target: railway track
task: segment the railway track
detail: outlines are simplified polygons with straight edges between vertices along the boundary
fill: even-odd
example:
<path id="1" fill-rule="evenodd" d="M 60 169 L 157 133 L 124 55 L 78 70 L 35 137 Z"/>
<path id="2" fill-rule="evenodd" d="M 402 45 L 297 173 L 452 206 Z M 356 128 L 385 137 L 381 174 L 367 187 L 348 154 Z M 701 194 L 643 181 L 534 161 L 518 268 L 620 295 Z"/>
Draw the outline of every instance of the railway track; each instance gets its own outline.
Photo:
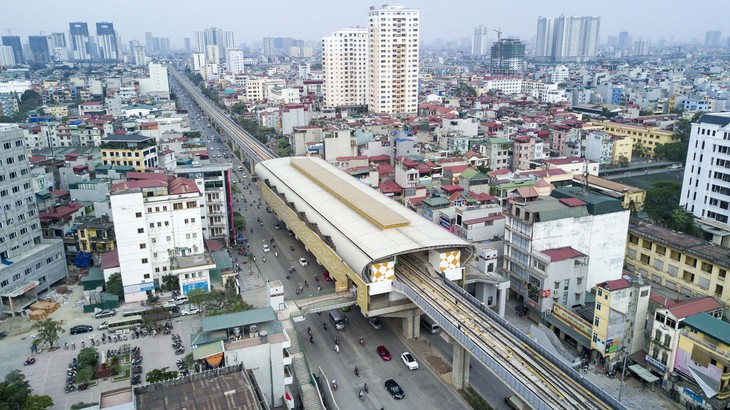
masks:
<path id="1" fill-rule="evenodd" d="M 570 410 L 577 409 L 595 410 L 612 408 L 579 384 L 571 377 L 514 336 L 507 330 L 484 314 L 459 295 L 445 287 L 441 280 L 434 277 L 420 268 L 406 256 L 400 256 L 395 279 L 409 286 L 435 307 L 441 310 L 444 317 L 456 327 L 464 331 L 472 342 L 519 380 L 550 408 Z"/>
<path id="2" fill-rule="evenodd" d="M 235 139 L 240 146 L 257 162 L 275 158 L 278 156 L 272 152 L 262 143 L 247 132 L 224 112 L 216 106 L 206 97 L 199 90 L 187 77 L 180 73 L 174 68 L 170 67 L 169 72 L 172 76 L 189 95 L 203 111 L 205 111 L 211 120 L 231 138 Z"/>

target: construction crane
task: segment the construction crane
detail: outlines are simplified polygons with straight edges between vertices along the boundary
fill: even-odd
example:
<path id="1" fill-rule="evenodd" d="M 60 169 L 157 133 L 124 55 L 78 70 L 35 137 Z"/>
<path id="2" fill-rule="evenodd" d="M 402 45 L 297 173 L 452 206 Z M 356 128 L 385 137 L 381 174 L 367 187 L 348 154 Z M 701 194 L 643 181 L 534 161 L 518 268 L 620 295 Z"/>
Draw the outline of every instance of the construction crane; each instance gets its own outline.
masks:
<path id="1" fill-rule="evenodd" d="M 496 29 L 493 30 L 497 33 L 498 38 L 497 36 L 497 39 L 498 43 L 501 37 L 502 32 L 500 28 Z"/>
<path id="2" fill-rule="evenodd" d="M 9 28 L 11 29 L 7 29 L 8 35 L 10 36 L 12 35 L 11 31 L 14 30 L 16 30 L 16 28 Z"/>

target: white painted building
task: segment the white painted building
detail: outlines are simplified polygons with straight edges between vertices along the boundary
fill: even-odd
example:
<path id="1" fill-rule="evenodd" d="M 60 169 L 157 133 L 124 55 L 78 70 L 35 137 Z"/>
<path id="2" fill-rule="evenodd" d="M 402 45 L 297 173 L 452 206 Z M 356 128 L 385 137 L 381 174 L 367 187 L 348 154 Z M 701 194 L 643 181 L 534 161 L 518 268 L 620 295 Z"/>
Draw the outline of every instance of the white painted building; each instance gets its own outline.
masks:
<path id="1" fill-rule="evenodd" d="M 125 302 L 146 300 L 148 292 L 152 292 L 161 282 L 163 276 L 180 271 L 179 278 L 181 285 L 186 284 L 190 287 L 205 287 L 210 290 L 207 260 L 186 263 L 174 258 L 204 254 L 204 250 L 200 204 L 202 200 L 202 195 L 194 181 L 189 179 L 171 177 L 163 174 L 152 174 L 138 173 L 134 177 L 140 178 L 112 185 L 111 207 L 114 223 Z M 188 283 L 193 279 L 195 286 Z M 191 267 L 196 268 L 189 272 Z"/>
<path id="2" fill-rule="evenodd" d="M 192 71 L 198 72 L 202 70 L 205 66 L 206 62 L 205 58 L 205 54 L 201 52 L 193 52 L 190 57 L 190 67 Z"/>
<path id="3" fill-rule="evenodd" d="M 164 65 L 156 63 L 149 63 L 148 67 L 149 71 L 149 77 L 139 79 L 139 92 L 141 96 L 147 95 L 167 99 L 169 99 L 169 87 L 167 67 Z"/>
<path id="4" fill-rule="evenodd" d="M 491 91 L 500 91 L 505 94 L 511 95 L 522 93 L 522 78 L 517 75 L 500 75 L 498 76 L 488 76 L 483 79 L 484 83 L 480 91 L 484 93 Z"/>
<path id="5" fill-rule="evenodd" d="M 612 163 L 613 141 L 612 136 L 602 131 L 591 131 L 586 137 L 585 144 L 585 157 L 589 160 L 602 164 Z"/>
<path id="6" fill-rule="evenodd" d="M 0 82 L 0 94 L 16 93 L 20 95 L 31 87 L 31 81 L 18 81 L 12 80 L 14 81 Z"/>
<path id="7" fill-rule="evenodd" d="M 369 41 L 368 47 L 369 59 L 369 111 L 377 113 L 388 113 L 401 114 L 417 112 L 418 96 L 419 61 L 419 38 L 420 27 L 419 10 L 406 8 L 402 5 L 383 5 L 378 7 L 372 5 L 368 13 Z"/>
<path id="8" fill-rule="evenodd" d="M 205 49 L 205 54 L 207 63 L 212 64 L 220 64 L 221 59 L 220 50 L 219 46 L 214 44 L 208 44 Z"/>
<path id="9" fill-rule="evenodd" d="M 730 216 L 730 112 L 711 114 L 704 114 L 697 123 L 692 124 L 690 139 L 680 201 L 680 205 L 700 219 L 703 224 L 720 228 L 724 230 L 730 230 L 730 224 L 728 220 Z"/>
<path id="10" fill-rule="evenodd" d="M 368 84 L 369 80 L 368 71 L 368 28 L 346 28 L 333 32 L 331 36 L 324 37 L 322 41 L 322 66 L 324 81 L 324 106 L 329 108 L 341 106 L 366 104 L 368 99 Z"/>
<path id="11" fill-rule="evenodd" d="M 245 71 L 243 51 L 239 48 L 231 48 L 226 50 L 226 64 L 228 71 L 234 74 L 241 74 Z"/>
<path id="12" fill-rule="evenodd" d="M 583 195 L 580 190 L 572 187 L 555 189 L 550 197 L 539 197 L 535 201 L 514 205 L 507 215 L 505 236 L 504 269 L 510 274 L 512 290 L 523 298 L 526 304 L 541 312 L 548 312 L 554 301 L 568 308 L 583 304 L 587 290 L 592 289 L 596 284 L 621 278 L 630 211 L 624 209 L 616 199 L 596 194 Z"/>
<path id="13" fill-rule="evenodd" d="M 205 239 L 223 239 L 227 244 L 232 237 L 233 223 L 232 214 L 233 210 L 232 206 L 234 194 L 230 192 L 232 163 L 228 162 L 223 163 L 215 163 L 177 166 L 173 173 L 179 177 L 193 179 L 203 195 L 201 205 L 202 231 Z"/>
<path id="14" fill-rule="evenodd" d="M 11 46 L 0 45 L 0 66 L 4 67 L 15 66 L 15 60 L 13 50 Z"/>

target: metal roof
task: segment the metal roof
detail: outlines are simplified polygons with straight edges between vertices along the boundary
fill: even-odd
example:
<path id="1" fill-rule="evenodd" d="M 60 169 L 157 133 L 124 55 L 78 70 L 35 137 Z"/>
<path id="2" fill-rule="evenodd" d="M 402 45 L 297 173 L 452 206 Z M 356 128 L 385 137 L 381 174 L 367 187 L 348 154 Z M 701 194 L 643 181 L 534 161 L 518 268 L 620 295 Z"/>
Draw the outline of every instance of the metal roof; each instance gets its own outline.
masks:
<path id="1" fill-rule="evenodd" d="M 274 311 L 270 306 L 258 309 L 221 315 L 202 318 L 202 331 L 207 332 L 224 329 L 253 324 L 257 324 L 277 320 Z"/>
<path id="2" fill-rule="evenodd" d="M 687 317 L 684 321 L 685 325 L 692 327 L 706 334 L 728 346 L 730 346 L 730 324 L 712 316 L 706 313 L 702 313 Z"/>
<path id="3" fill-rule="evenodd" d="M 325 162 L 319 162 L 315 161 L 311 158 L 291 158 L 291 165 L 322 188 L 327 191 L 352 208 L 366 219 L 382 229 L 388 229 L 407 225 L 411 222 L 406 218 L 381 203 L 368 200 L 368 196 L 347 181 L 338 177 L 338 175 L 324 167 Z"/>
<path id="4" fill-rule="evenodd" d="M 383 229 L 350 205 L 352 199 L 346 202 L 341 199 L 342 194 L 336 196 L 331 189 L 326 189 L 319 183 L 300 171 L 301 167 L 297 168 L 291 165 L 294 158 L 279 158 L 261 162 L 256 165 L 256 174 L 272 188 L 286 202 L 291 204 L 311 224 L 315 224 L 321 235 L 330 237 L 338 254 L 355 272 L 362 272 L 370 263 L 413 251 L 427 249 L 466 248 L 468 243 L 359 181 L 319 158 L 310 158 L 319 168 L 317 172 L 328 173 L 327 182 L 337 182 L 339 187 L 347 186 L 347 193 L 358 192 L 358 201 L 366 202 L 358 206 L 364 209 L 382 209 L 399 216 L 388 221 L 408 220 L 408 224 Z"/>

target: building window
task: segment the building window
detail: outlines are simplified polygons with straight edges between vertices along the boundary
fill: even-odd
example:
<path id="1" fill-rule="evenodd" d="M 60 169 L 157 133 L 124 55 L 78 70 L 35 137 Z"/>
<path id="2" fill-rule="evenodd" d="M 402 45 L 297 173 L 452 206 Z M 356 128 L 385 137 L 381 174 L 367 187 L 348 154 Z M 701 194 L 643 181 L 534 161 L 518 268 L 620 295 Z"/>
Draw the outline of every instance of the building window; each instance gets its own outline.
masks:
<path id="1" fill-rule="evenodd" d="M 147 244 L 143 243 L 139 245 L 139 248 L 142 249 L 146 249 L 146 245 Z"/>
<path id="2" fill-rule="evenodd" d="M 144 264 L 148 263 L 148 259 L 146 258 L 142 258 L 141 261 L 142 264 Z"/>
<path id="3" fill-rule="evenodd" d="M 137 232 L 140 234 L 144 233 L 144 228 L 138 228 Z"/>
<path id="4" fill-rule="evenodd" d="M 599 326 L 600 320 L 600 318 L 596 317 L 594 321 L 594 325 L 597 326 Z"/>
<path id="5" fill-rule="evenodd" d="M 144 274 L 143 277 L 144 279 L 148 279 L 150 278 L 150 274 Z"/>
<path id="6" fill-rule="evenodd" d="M 678 252 L 674 250 L 671 250 L 670 254 L 670 258 L 676 261 L 680 261 L 681 257 L 681 253 Z"/>
<path id="7" fill-rule="evenodd" d="M 601 308 L 602 304 L 599 302 L 597 302 L 596 305 L 596 310 L 601 310 Z"/>

